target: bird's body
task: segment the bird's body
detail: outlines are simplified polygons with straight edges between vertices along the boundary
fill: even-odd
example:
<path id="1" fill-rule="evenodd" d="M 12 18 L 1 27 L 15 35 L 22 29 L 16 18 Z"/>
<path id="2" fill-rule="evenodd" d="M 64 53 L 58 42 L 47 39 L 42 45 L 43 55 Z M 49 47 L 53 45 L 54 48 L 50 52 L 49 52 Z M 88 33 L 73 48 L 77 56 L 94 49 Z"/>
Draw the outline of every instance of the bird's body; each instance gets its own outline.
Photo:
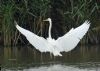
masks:
<path id="1" fill-rule="evenodd" d="M 41 52 L 48 52 L 53 53 L 54 56 L 61 56 L 63 55 L 59 52 L 61 52 L 65 51 L 66 52 L 70 51 L 76 47 L 79 42 L 87 32 L 90 26 L 90 23 L 87 21 L 86 21 L 80 26 L 74 29 L 73 27 L 68 33 L 61 37 L 60 37 L 56 40 L 51 37 L 51 34 L 52 22 L 50 18 L 49 18 L 46 20 L 43 21 L 49 21 L 50 24 L 49 28 L 49 32 L 48 33 L 49 37 L 46 39 L 42 37 L 38 36 L 35 34 L 21 27 L 17 24 L 16 23 L 16 28 L 25 36 L 30 43 L 31 44 L 37 49 Z"/>
<path id="2" fill-rule="evenodd" d="M 56 40 L 51 38 L 47 38 L 48 46 L 51 51 L 49 52 L 53 53 L 54 56 L 59 56 L 57 55 L 62 56 L 60 53 L 60 52 L 57 48 L 57 41 Z"/>

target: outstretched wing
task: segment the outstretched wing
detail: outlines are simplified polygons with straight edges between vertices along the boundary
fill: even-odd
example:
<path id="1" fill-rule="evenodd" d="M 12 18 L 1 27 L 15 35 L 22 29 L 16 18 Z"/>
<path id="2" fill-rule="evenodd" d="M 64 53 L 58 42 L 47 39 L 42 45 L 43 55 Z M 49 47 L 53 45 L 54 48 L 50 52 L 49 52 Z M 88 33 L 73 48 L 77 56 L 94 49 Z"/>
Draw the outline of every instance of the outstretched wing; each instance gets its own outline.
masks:
<path id="1" fill-rule="evenodd" d="M 17 24 L 16 23 L 16 28 L 22 33 L 33 46 L 41 52 L 47 52 L 51 50 L 49 49 L 47 40 L 42 37 L 40 37 L 29 31 L 21 27 Z"/>
<path id="2" fill-rule="evenodd" d="M 82 25 L 74 29 L 72 29 L 66 34 L 62 37 L 61 37 L 56 40 L 57 44 L 56 44 L 58 48 L 58 49 L 61 53 L 63 51 L 67 52 L 75 48 L 79 42 L 87 32 L 90 26 L 90 25 L 89 21 L 85 21 Z"/>

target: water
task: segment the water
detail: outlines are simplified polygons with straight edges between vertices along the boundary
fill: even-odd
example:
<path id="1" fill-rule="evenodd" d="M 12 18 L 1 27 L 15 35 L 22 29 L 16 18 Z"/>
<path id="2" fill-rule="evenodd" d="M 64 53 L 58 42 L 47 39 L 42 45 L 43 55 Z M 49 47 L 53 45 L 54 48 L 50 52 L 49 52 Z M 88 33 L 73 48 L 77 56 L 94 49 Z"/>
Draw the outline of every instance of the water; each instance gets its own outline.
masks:
<path id="1" fill-rule="evenodd" d="M 0 47 L 0 63 L 1 71 L 100 71 L 100 47 L 99 45 L 97 46 L 79 46 L 77 47 L 73 50 L 69 52 L 65 52 L 61 53 L 64 55 L 61 57 L 55 57 L 49 53 L 41 53 L 33 48 L 34 47 L 24 46 L 20 47 L 22 46 L 14 47 Z"/>

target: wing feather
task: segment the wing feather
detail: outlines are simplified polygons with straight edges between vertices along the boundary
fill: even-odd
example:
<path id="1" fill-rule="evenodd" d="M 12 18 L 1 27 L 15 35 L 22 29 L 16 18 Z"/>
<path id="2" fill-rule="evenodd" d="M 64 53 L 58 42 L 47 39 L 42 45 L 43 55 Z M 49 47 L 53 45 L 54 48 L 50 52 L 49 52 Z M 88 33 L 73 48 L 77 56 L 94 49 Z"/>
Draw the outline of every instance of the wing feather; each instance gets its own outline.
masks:
<path id="1" fill-rule="evenodd" d="M 41 52 L 46 52 L 51 51 L 49 49 L 47 40 L 42 37 L 40 37 L 33 33 L 23 28 L 16 24 L 16 28 L 22 33 L 33 46 Z"/>
<path id="2" fill-rule="evenodd" d="M 90 26 L 90 25 L 89 21 L 85 21 L 82 25 L 74 29 L 71 29 L 68 33 L 61 37 L 56 40 L 57 44 L 56 44 L 60 52 L 65 51 L 67 52 L 75 48 L 79 42 L 87 32 Z"/>

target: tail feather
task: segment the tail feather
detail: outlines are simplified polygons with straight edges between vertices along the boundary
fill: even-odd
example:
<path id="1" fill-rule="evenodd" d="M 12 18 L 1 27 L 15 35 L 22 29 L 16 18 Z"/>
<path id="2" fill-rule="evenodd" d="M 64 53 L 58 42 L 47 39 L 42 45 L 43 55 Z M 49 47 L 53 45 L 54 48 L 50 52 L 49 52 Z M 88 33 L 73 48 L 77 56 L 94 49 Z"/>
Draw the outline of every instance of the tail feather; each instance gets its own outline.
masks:
<path id="1" fill-rule="evenodd" d="M 55 50 L 54 53 L 53 51 L 54 56 L 61 56 L 63 55 L 59 52 Z"/>

